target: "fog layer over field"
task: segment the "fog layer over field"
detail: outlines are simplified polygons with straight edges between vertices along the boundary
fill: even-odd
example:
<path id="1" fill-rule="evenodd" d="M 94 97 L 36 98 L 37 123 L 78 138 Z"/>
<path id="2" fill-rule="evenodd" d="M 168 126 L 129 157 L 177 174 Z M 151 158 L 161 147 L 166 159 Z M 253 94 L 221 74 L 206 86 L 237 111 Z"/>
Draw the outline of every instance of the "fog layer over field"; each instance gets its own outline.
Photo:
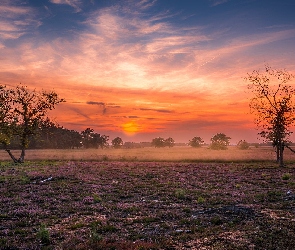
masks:
<path id="1" fill-rule="evenodd" d="M 80 149 L 58 150 L 54 149 L 34 150 L 27 150 L 26 155 L 26 160 L 83 160 L 106 161 L 183 161 L 250 161 L 275 161 L 276 157 L 276 153 L 274 149 L 266 146 L 257 148 L 253 147 L 246 150 L 238 150 L 235 146 L 231 146 L 226 150 L 212 150 L 207 147 L 197 148 L 182 146 L 183 147 L 161 148 L 155 148 L 151 147 L 131 149 L 115 149 L 111 148 L 103 149 Z M 285 148 L 284 156 L 286 161 L 295 161 L 295 154 Z M 0 151 L 0 158 L 3 160 L 10 160 L 9 155 L 4 151 Z"/>

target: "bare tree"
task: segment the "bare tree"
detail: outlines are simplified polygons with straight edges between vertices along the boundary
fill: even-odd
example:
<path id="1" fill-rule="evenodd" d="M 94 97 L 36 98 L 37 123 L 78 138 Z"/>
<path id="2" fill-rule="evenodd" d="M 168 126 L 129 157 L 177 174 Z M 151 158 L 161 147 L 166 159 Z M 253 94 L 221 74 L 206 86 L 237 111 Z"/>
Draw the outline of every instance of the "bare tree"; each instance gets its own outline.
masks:
<path id="1" fill-rule="evenodd" d="M 60 99 L 57 94 L 53 91 L 48 92 L 44 91 L 39 92 L 35 90 L 31 90 L 20 83 L 16 88 L 8 88 L 5 86 L 1 86 L 0 90 L 1 102 L 1 123 L 0 125 L 1 133 L 6 140 L 0 140 L 8 153 L 15 163 L 20 163 L 24 162 L 25 155 L 25 151 L 29 143 L 29 136 L 34 134 L 37 128 L 41 126 L 42 122 L 48 118 L 48 111 L 54 109 L 57 104 L 64 101 L 64 99 Z M 13 155 L 8 147 L 10 139 L 12 135 L 18 136 L 20 141 L 21 154 L 18 159 Z M 3 99 L 4 95 L 7 99 Z"/>
<path id="2" fill-rule="evenodd" d="M 245 78 L 249 81 L 248 88 L 253 92 L 253 97 L 250 101 L 250 107 L 251 113 L 255 114 L 255 122 L 258 128 L 262 130 L 259 134 L 268 141 L 271 141 L 276 149 L 277 155 L 277 161 L 281 167 L 284 165 L 283 160 L 283 155 L 284 149 L 291 133 L 290 128 L 294 123 L 295 119 L 295 105 L 294 100 L 295 94 L 295 90 L 293 86 L 286 84 L 289 82 L 295 77 L 285 70 L 281 70 L 273 69 L 269 66 L 265 66 L 265 72 L 254 71 Z"/>

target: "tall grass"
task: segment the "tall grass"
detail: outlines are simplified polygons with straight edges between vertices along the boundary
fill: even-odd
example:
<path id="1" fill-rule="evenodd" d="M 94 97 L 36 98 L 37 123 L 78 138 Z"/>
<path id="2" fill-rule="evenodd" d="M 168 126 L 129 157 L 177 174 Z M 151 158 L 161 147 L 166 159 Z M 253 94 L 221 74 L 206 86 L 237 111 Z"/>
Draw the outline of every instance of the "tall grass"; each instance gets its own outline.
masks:
<path id="1" fill-rule="evenodd" d="M 198 148 L 187 147 L 183 146 L 184 147 L 162 148 L 156 148 L 150 147 L 134 149 L 115 149 L 111 148 L 105 149 L 82 149 L 58 150 L 54 149 L 34 150 L 27 150 L 26 156 L 26 160 L 80 160 L 103 161 L 189 161 L 225 161 L 229 162 L 231 161 L 235 162 L 240 161 L 274 161 L 276 158 L 276 154 L 272 147 L 266 147 L 252 148 L 245 150 L 240 150 L 233 146 L 229 147 L 228 150 L 211 150 L 206 147 Z M 287 162 L 295 162 L 295 154 L 286 149 L 284 155 Z M 10 160 L 9 155 L 4 151 L 0 151 L 0 160 Z"/>

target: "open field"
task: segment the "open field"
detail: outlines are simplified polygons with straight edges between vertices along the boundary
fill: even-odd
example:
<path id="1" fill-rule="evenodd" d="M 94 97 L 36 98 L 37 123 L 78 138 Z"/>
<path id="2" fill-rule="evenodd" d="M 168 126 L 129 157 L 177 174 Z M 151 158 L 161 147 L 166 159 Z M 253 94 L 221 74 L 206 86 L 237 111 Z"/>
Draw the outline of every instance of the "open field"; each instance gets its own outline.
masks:
<path id="1" fill-rule="evenodd" d="M 115 149 L 111 148 L 105 149 L 80 149 L 58 150 L 53 149 L 51 150 L 26 150 L 26 160 L 75 160 L 98 161 L 174 161 L 172 162 L 179 161 L 187 162 L 197 161 L 205 162 L 212 161 L 234 161 L 232 162 L 241 161 L 272 161 L 276 159 L 276 153 L 272 147 L 262 147 L 256 148 L 254 147 L 247 150 L 240 150 L 233 146 L 232 146 L 227 150 L 211 150 L 206 147 L 198 148 L 187 147 L 183 146 L 184 147 L 160 148 L 155 148 L 151 147 L 132 149 Z M 287 162 L 295 162 L 295 154 L 289 150 L 285 149 L 284 157 Z M 0 150 L 0 159 L 5 160 L 10 160 L 9 155 L 4 150 Z M 20 155 L 18 151 L 16 155 Z"/>
<path id="2" fill-rule="evenodd" d="M 221 163 L 207 162 L 203 163 L 163 162 L 123 162 L 52 161 L 38 161 L 20 165 L 5 163 L 0 164 L 0 249 L 137 249 L 281 249 L 295 249 L 295 164 L 290 163 L 286 168 L 279 168 L 270 162 L 234 163 L 225 162 Z"/>

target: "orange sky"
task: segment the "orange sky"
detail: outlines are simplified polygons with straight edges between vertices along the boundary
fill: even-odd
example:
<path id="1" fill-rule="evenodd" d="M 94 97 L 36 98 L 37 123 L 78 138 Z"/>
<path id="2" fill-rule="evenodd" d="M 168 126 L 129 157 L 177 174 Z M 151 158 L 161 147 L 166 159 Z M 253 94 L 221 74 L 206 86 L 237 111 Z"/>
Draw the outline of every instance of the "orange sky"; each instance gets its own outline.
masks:
<path id="1" fill-rule="evenodd" d="M 117 0 L 103 6 L 97 6 L 91 1 L 93 6 L 90 12 L 80 1 L 44 0 L 43 5 L 37 6 L 24 1 L 22 5 L 13 5 L 9 0 L 0 5 L 0 83 L 13 86 L 20 82 L 32 88 L 54 89 L 67 102 L 59 105 L 51 115 L 62 126 L 80 131 L 89 127 L 102 134 L 109 135 L 111 140 L 118 135 L 125 141 L 150 141 L 157 136 L 174 138 L 176 142 L 186 142 L 195 136 L 201 136 L 207 143 L 215 133 L 224 133 L 233 138 L 231 142 L 235 143 L 242 139 L 252 142 L 257 140 L 257 132 L 248 105 L 250 95 L 247 91 L 247 82 L 242 78 L 256 69 L 262 69 L 266 63 L 275 68 L 284 68 L 295 73 L 295 32 L 294 23 L 274 18 L 272 23 L 267 23 L 265 18 L 252 19 L 243 12 L 243 6 L 228 6 L 232 1 L 207 1 L 206 11 L 216 10 L 219 15 L 224 15 L 219 21 L 208 17 L 204 23 L 195 20 L 188 22 L 190 5 L 183 5 L 183 13 L 173 11 L 173 6 L 158 6 L 159 10 L 150 12 L 161 1 L 125 1 L 126 5 L 120 5 Z M 245 1 L 245 5 L 250 11 L 253 6 Z M 231 11 L 240 15 L 226 17 Z M 61 11 L 70 17 L 64 21 Z M 78 22 L 66 23 L 71 17 Z M 50 25 L 55 22 L 56 29 Z M 191 8 L 198 8 L 197 4 Z"/>

